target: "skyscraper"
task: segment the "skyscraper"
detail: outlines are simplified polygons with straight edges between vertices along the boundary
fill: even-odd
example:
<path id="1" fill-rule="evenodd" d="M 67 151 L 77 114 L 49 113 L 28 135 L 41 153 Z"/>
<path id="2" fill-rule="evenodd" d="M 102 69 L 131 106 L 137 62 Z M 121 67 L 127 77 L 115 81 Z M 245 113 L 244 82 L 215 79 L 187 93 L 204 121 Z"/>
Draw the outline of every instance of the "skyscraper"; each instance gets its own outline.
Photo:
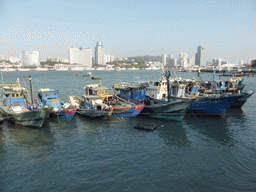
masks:
<path id="1" fill-rule="evenodd" d="M 206 65 L 206 59 L 207 51 L 204 47 L 200 46 L 198 46 L 197 52 L 195 56 L 195 65 L 197 65 L 201 67 L 205 67 Z"/>
<path id="2" fill-rule="evenodd" d="M 30 52 L 26 51 L 22 51 L 21 54 L 21 62 L 22 66 L 40 66 L 40 55 L 38 51 L 32 51 Z"/>
<path id="3" fill-rule="evenodd" d="M 162 61 L 163 65 L 166 65 L 166 53 L 163 53 L 162 56 Z"/>
<path id="4" fill-rule="evenodd" d="M 95 64 L 101 65 L 105 64 L 104 57 L 105 57 L 103 43 L 101 42 L 97 42 L 95 49 Z"/>
<path id="5" fill-rule="evenodd" d="M 70 64 L 78 64 L 90 67 L 92 66 L 92 50 L 88 48 L 76 47 L 70 47 L 68 50 L 68 60 Z"/>

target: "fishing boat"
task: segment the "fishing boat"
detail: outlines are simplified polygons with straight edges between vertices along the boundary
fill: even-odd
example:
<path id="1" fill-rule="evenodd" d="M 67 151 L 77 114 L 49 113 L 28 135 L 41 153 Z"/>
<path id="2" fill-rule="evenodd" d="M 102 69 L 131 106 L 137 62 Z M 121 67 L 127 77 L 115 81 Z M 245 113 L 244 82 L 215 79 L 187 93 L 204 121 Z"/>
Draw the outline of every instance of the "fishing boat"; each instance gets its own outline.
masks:
<path id="1" fill-rule="evenodd" d="M 94 75 L 90 72 L 85 73 L 87 74 L 74 74 L 79 77 L 85 77 L 92 76 Z"/>
<path id="2" fill-rule="evenodd" d="M 226 92 L 225 82 L 219 80 L 215 80 L 215 71 L 213 77 L 213 82 L 202 81 L 204 82 L 188 81 L 184 84 L 179 83 L 181 82 L 172 82 L 170 93 L 173 98 L 178 98 L 195 99 L 189 107 L 189 111 L 193 113 L 198 113 L 208 115 L 215 115 L 222 116 L 226 114 L 226 113 L 233 104 L 245 95 L 239 93 L 233 94 Z"/>
<path id="3" fill-rule="evenodd" d="M 101 80 L 103 79 L 97 76 L 92 76 L 92 78 L 90 79 L 97 80 Z"/>
<path id="4" fill-rule="evenodd" d="M 26 86 L 22 88 L 18 81 L 18 83 L 16 84 L 2 84 L 3 95 L 2 95 L 0 103 L 0 108 L 1 112 L 5 117 L 8 120 L 16 124 L 24 126 L 37 127 L 42 127 L 45 122 L 49 117 L 51 109 L 49 107 L 45 107 L 43 108 L 35 105 L 33 99 L 29 101 L 27 99 L 24 94 L 27 89 Z M 31 89 L 32 87 L 32 82 L 31 84 Z M 31 81 L 31 76 L 30 79 Z"/>
<path id="5" fill-rule="evenodd" d="M 103 117 L 112 115 L 112 110 L 107 104 L 103 103 L 103 101 L 101 97 L 97 95 L 83 95 L 83 97 L 82 98 L 77 96 L 69 96 L 69 101 L 71 105 L 72 106 L 76 106 L 77 108 L 77 112 L 78 114 L 92 118 L 99 117 Z"/>
<path id="6" fill-rule="evenodd" d="M 130 83 L 121 83 L 119 84 L 115 84 L 114 87 L 114 103 L 112 109 L 113 107 L 113 113 L 118 116 L 125 117 L 134 117 L 138 115 L 143 109 L 145 106 L 146 105 L 142 102 L 143 103 L 133 103 L 128 100 L 125 100 L 124 97 L 118 97 L 121 95 L 117 93 L 120 91 L 122 92 L 123 89 L 129 87 L 130 85 Z"/>
<path id="7" fill-rule="evenodd" d="M 45 89 L 40 89 L 38 92 L 38 96 L 37 101 L 39 105 L 40 106 L 45 107 L 43 106 L 48 106 L 52 107 L 50 114 L 51 117 L 57 117 L 61 119 L 72 119 L 74 116 L 76 112 L 77 108 L 76 106 L 74 107 L 70 106 L 70 104 L 68 103 L 63 104 L 59 98 L 58 97 L 59 90 L 50 89 L 48 88 L 43 88 Z"/>
<path id="8" fill-rule="evenodd" d="M 136 103 L 129 102 L 119 97 L 117 97 L 117 94 L 118 88 L 129 85 L 124 83 L 114 85 L 114 95 L 109 93 L 109 89 L 108 87 L 104 87 L 101 83 L 98 84 L 91 84 L 87 85 L 84 87 L 85 91 L 85 96 L 89 96 L 94 95 L 100 96 L 105 104 L 107 104 L 112 110 L 114 115 L 122 117 L 132 117 L 136 116 L 141 112 L 144 107 L 144 105 L 143 103 L 139 104 L 134 104 Z"/>
<path id="9" fill-rule="evenodd" d="M 174 120 L 181 121 L 184 117 L 189 106 L 192 102 L 193 101 L 178 99 L 174 101 L 169 98 L 167 92 L 164 92 L 164 94 L 161 99 L 148 95 L 147 91 L 150 86 L 151 85 L 147 85 L 145 82 L 142 84 L 134 85 L 121 88 L 119 88 L 120 92 L 120 98 L 127 100 L 134 103 L 145 103 L 145 107 L 144 108 L 140 114 L 146 115 L 150 117 L 169 120 Z M 154 94 L 158 96 L 160 95 L 158 94 Z"/>
<path id="10" fill-rule="evenodd" d="M 245 76 L 250 76 L 250 73 L 239 72 L 235 71 L 236 72 L 225 72 L 220 75 L 223 76 L 234 76 L 238 77 Z"/>

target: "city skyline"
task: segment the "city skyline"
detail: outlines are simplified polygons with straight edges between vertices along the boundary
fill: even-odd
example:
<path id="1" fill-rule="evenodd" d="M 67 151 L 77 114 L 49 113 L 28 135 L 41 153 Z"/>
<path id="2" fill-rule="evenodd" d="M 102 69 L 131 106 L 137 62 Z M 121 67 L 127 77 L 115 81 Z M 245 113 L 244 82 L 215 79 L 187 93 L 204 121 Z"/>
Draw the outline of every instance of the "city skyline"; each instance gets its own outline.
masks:
<path id="1" fill-rule="evenodd" d="M 190 56 L 194 56 L 197 51 L 198 46 L 206 47 L 208 51 L 206 60 L 211 61 L 215 58 L 221 58 L 232 63 L 239 63 L 240 59 L 245 62 L 249 59 L 254 59 L 256 50 L 255 42 L 256 38 L 254 34 L 256 17 L 255 1 L 249 0 L 235 2 L 215 0 L 204 2 L 193 0 L 184 1 L 172 0 L 173 1 L 162 0 L 158 2 L 150 1 L 124 1 L 115 2 L 107 0 L 98 2 L 77 0 L 73 1 L 69 0 L 64 0 L 37 2 L 30 0 L 21 0 L 0 1 L 0 22 L 1 26 L 0 33 L 0 55 L 17 56 L 22 50 L 31 51 L 39 51 L 42 59 L 59 56 L 63 58 L 68 58 L 68 48 L 76 45 L 89 48 L 94 49 L 96 42 L 103 42 L 105 52 L 117 57 L 127 57 L 143 55 L 162 55 L 162 53 L 177 55 L 181 52 L 185 52 Z"/>

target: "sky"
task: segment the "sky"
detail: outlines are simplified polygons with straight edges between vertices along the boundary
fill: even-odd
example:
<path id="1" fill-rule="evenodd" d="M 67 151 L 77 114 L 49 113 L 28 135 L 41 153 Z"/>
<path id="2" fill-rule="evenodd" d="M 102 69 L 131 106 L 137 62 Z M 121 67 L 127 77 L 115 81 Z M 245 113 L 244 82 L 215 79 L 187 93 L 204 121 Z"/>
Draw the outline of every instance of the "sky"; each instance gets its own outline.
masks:
<path id="1" fill-rule="evenodd" d="M 204 46 L 207 50 L 207 60 L 212 61 L 213 58 L 221 58 L 231 63 L 237 63 L 242 60 L 246 63 L 248 59 L 256 59 L 256 0 L 136 0 L 45 0 L 41 1 L 29 0 L 0 0 L 0 55 L 13 56 L 18 56 L 22 50 L 31 51 L 39 51 L 42 59 L 49 57 L 57 57 L 68 58 L 68 48 L 74 46 L 89 47 L 94 51 L 97 42 L 103 43 L 106 54 L 115 55 L 115 57 L 124 57 L 150 55 L 157 56 L 163 53 L 172 54 L 176 57 L 181 53 L 187 53 L 189 57 L 194 56 L 197 50 L 197 46 Z"/>

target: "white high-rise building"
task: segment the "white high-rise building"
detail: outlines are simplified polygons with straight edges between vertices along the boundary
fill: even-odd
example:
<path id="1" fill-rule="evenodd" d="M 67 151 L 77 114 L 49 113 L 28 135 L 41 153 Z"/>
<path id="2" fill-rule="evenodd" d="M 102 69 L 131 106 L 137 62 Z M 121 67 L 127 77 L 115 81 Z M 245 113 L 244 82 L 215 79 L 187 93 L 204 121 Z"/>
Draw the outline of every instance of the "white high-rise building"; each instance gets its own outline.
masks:
<path id="1" fill-rule="evenodd" d="M 206 62 L 207 50 L 205 47 L 199 46 L 198 46 L 196 55 L 195 56 L 195 65 L 202 67 L 205 67 L 206 66 Z"/>
<path id="2" fill-rule="evenodd" d="M 30 52 L 26 51 L 22 51 L 21 54 L 21 65 L 24 66 L 40 66 L 40 55 L 38 51 L 32 51 Z"/>
<path id="3" fill-rule="evenodd" d="M 185 60 L 189 59 L 188 58 L 188 54 L 186 53 L 180 53 L 179 55 L 179 59 L 180 61 Z"/>
<path id="4" fill-rule="evenodd" d="M 188 67 L 193 67 L 195 64 L 195 56 L 194 58 L 193 56 L 189 58 L 188 61 Z"/>
<path id="5" fill-rule="evenodd" d="M 72 47 L 68 49 L 68 60 L 70 64 L 77 64 L 86 66 L 91 67 L 92 65 L 92 50 L 88 48 L 76 47 Z"/>
<path id="6" fill-rule="evenodd" d="M 110 62 L 113 62 L 115 60 L 115 56 L 114 55 L 110 55 Z"/>
<path id="7" fill-rule="evenodd" d="M 9 59 L 10 62 L 13 63 L 19 63 L 20 62 L 20 58 L 14 56 L 10 56 Z"/>
<path id="8" fill-rule="evenodd" d="M 97 42 L 95 49 L 95 64 L 101 65 L 105 64 L 104 60 L 105 60 L 103 43 L 101 42 Z"/>
<path id="9" fill-rule="evenodd" d="M 112 62 L 111 61 L 111 58 L 109 54 L 105 55 L 105 61 L 104 59 L 105 64 L 108 63 Z"/>
<path id="10" fill-rule="evenodd" d="M 173 54 L 169 54 L 169 59 L 173 59 Z"/>
<path id="11" fill-rule="evenodd" d="M 164 65 L 165 67 L 166 63 L 166 53 L 163 53 L 162 56 L 161 60 L 162 59 L 163 66 Z"/>

